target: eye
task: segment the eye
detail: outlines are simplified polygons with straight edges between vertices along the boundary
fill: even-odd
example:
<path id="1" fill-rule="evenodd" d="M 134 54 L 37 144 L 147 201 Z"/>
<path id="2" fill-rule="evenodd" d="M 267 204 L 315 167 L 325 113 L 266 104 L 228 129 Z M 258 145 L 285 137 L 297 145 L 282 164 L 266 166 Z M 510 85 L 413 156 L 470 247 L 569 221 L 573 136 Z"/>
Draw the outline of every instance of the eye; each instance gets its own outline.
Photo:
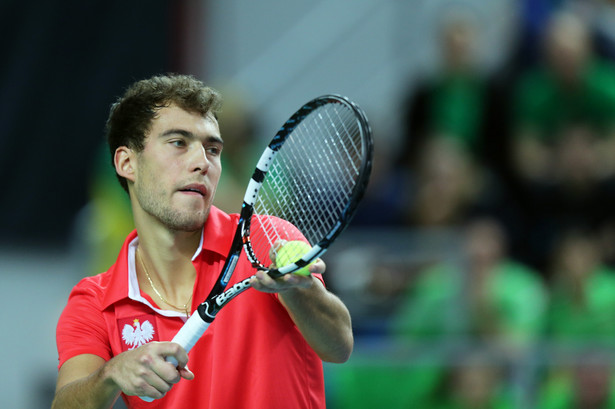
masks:
<path id="1" fill-rule="evenodd" d="M 186 142 L 182 139 L 174 139 L 170 141 L 169 142 L 169 143 L 176 147 L 184 147 L 186 146 Z"/>
<path id="2" fill-rule="evenodd" d="M 222 148 L 218 146 L 210 146 L 206 148 L 207 155 L 208 154 L 212 156 L 220 156 L 221 152 L 222 152 Z"/>

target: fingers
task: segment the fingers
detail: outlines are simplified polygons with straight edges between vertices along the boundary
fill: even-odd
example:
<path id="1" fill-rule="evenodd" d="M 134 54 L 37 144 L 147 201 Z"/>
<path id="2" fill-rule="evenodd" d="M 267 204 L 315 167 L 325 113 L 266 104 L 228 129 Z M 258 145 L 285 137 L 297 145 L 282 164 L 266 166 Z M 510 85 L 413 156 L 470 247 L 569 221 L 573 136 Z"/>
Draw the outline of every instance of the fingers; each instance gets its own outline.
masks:
<path id="1" fill-rule="evenodd" d="M 312 276 L 305 276 L 293 274 L 286 274 L 276 279 L 274 279 L 264 272 L 262 271 L 258 271 L 250 282 L 251 287 L 259 291 L 273 293 L 286 291 L 295 288 L 307 288 L 311 287 L 314 281 Z M 317 259 L 310 265 L 309 270 L 311 274 L 323 274 L 326 269 L 326 263 L 321 259 Z M 275 244 L 283 242 L 281 241 Z"/>
<path id="2" fill-rule="evenodd" d="M 178 344 L 173 342 L 167 343 L 160 343 L 164 345 L 160 353 L 165 357 L 174 357 L 177 363 L 177 367 L 182 367 L 182 368 L 186 366 L 188 362 L 188 356 L 185 350 L 182 346 Z"/>
<path id="3" fill-rule="evenodd" d="M 280 249 L 282 247 L 287 243 L 287 240 L 282 239 L 277 241 L 276 241 L 269 251 L 270 260 L 272 260 L 275 264 L 277 253 Z"/>
<path id="4" fill-rule="evenodd" d="M 314 278 L 311 276 L 305 276 L 290 274 L 286 274 L 276 279 L 274 279 L 264 272 L 262 271 L 258 271 L 249 283 L 255 289 L 264 292 L 274 293 L 286 291 L 295 288 L 308 288 L 312 286 Z M 317 273 L 324 267 L 324 262 L 321 267 L 313 267 Z"/>
<path id="5" fill-rule="evenodd" d="M 187 366 L 185 367 L 181 368 L 178 368 L 179 373 L 181 377 L 187 380 L 191 380 L 194 379 L 194 373 L 189 370 Z"/>
<path id="6" fill-rule="evenodd" d="M 183 347 L 176 343 L 159 343 L 160 348 L 159 355 L 164 361 L 157 360 L 156 365 L 152 367 L 153 371 L 163 380 L 171 386 L 179 381 L 181 378 L 190 379 L 194 379 L 194 374 L 187 368 L 188 356 Z"/>
<path id="7" fill-rule="evenodd" d="M 323 260 L 319 258 L 312 263 L 309 268 L 310 273 L 315 274 L 324 274 L 326 269 L 326 265 L 324 261 Z"/>
<path id="8" fill-rule="evenodd" d="M 184 348 L 179 345 L 175 343 L 171 343 L 172 347 L 175 351 L 172 355 L 167 355 L 167 361 L 169 357 L 173 357 L 177 361 L 177 365 L 173 367 L 178 373 L 180 377 L 185 379 L 190 380 L 194 378 L 194 374 L 188 369 L 187 364 L 188 360 L 188 356 Z"/>
<path id="9" fill-rule="evenodd" d="M 125 394 L 151 397 L 157 399 L 162 397 L 182 378 L 190 380 L 194 378 L 194 374 L 186 367 L 188 356 L 184 349 L 178 344 L 170 342 L 151 342 L 136 349 L 116 356 L 115 373 L 114 380 Z M 173 357 L 178 363 L 177 367 L 172 363 L 167 361 L 166 357 Z"/>
<path id="10" fill-rule="evenodd" d="M 143 374 L 142 380 L 144 381 L 143 385 L 143 389 L 147 391 L 146 394 L 139 393 L 140 396 L 149 396 L 158 399 L 164 396 L 172 387 L 176 383 L 181 379 L 178 371 L 171 363 L 165 362 L 163 367 L 158 367 Z"/>

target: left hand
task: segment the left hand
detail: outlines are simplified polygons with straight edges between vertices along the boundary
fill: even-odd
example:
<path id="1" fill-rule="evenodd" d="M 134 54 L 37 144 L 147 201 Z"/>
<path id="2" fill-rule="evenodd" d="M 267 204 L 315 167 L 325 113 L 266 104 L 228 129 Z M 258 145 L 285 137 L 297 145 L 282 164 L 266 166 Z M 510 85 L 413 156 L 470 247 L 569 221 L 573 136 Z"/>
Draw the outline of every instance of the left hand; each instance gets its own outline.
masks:
<path id="1" fill-rule="evenodd" d="M 290 273 L 282 276 L 276 279 L 272 278 L 263 271 L 258 271 L 250 283 L 253 288 L 262 292 L 275 293 L 283 292 L 291 289 L 300 288 L 309 288 L 314 284 L 314 279 L 310 274 L 309 276 L 297 275 Z M 326 269 L 326 265 L 321 259 L 317 259 L 309 268 L 310 272 L 314 274 L 323 274 Z"/>

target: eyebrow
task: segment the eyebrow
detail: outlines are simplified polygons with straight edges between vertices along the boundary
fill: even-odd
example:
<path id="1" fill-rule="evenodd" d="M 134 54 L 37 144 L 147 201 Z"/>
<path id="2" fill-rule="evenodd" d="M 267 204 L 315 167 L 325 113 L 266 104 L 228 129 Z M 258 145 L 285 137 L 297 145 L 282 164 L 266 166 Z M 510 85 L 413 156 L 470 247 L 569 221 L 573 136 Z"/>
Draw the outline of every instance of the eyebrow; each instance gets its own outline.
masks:
<path id="1" fill-rule="evenodd" d="M 166 131 L 161 134 L 160 133 L 160 137 L 164 137 L 169 136 L 174 134 L 178 134 L 189 139 L 198 139 L 196 135 L 193 133 L 184 129 L 177 128 L 173 128 Z M 223 139 L 217 136 L 209 135 L 204 139 L 208 142 L 212 143 L 217 143 L 221 145 L 225 145 Z"/>

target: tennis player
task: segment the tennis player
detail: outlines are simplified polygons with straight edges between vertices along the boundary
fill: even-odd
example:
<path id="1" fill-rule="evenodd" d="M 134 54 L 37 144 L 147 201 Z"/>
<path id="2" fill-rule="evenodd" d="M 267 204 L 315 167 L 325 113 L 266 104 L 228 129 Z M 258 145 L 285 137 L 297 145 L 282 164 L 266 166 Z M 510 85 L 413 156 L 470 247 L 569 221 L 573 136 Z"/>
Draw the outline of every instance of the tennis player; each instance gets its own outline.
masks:
<path id="1" fill-rule="evenodd" d="M 113 162 L 120 182 L 130 197 L 136 230 L 127 237 L 115 263 L 104 273 L 81 280 L 73 289 L 57 326 L 59 371 L 53 408 L 111 408 L 120 394 L 129 408 L 324 408 L 325 402 L 322 361 L 345 362 L 353 349 L 353 337 L 349 312 L 342 302 L 324 287 L 322 276 L 326 265 L 320 260 L 311 266 L 312 276 L 287 275 L 275 280 L 259 272 L 252 284 L 258 291 L 250 290 L 227 305 L 188 356 L 181 346 L 169 341 L 211 289 L 224 263 L 238 219 L 238 215 L 228 215 L 212 205 L 221 172 L 222 136 L 215 116 L 221 105 L 219 94 L 191 76 L 164 75 L 134 83 L 111 109 L 107 125 L 107 135 Z M 251 276 L 255 272 L 242 255 L 230 284 Z M 180 364 L 176 367 L 164 359 L 173 356 Z M 152 403 L 141 400 L 138 396 L 157 398 Z"/>

